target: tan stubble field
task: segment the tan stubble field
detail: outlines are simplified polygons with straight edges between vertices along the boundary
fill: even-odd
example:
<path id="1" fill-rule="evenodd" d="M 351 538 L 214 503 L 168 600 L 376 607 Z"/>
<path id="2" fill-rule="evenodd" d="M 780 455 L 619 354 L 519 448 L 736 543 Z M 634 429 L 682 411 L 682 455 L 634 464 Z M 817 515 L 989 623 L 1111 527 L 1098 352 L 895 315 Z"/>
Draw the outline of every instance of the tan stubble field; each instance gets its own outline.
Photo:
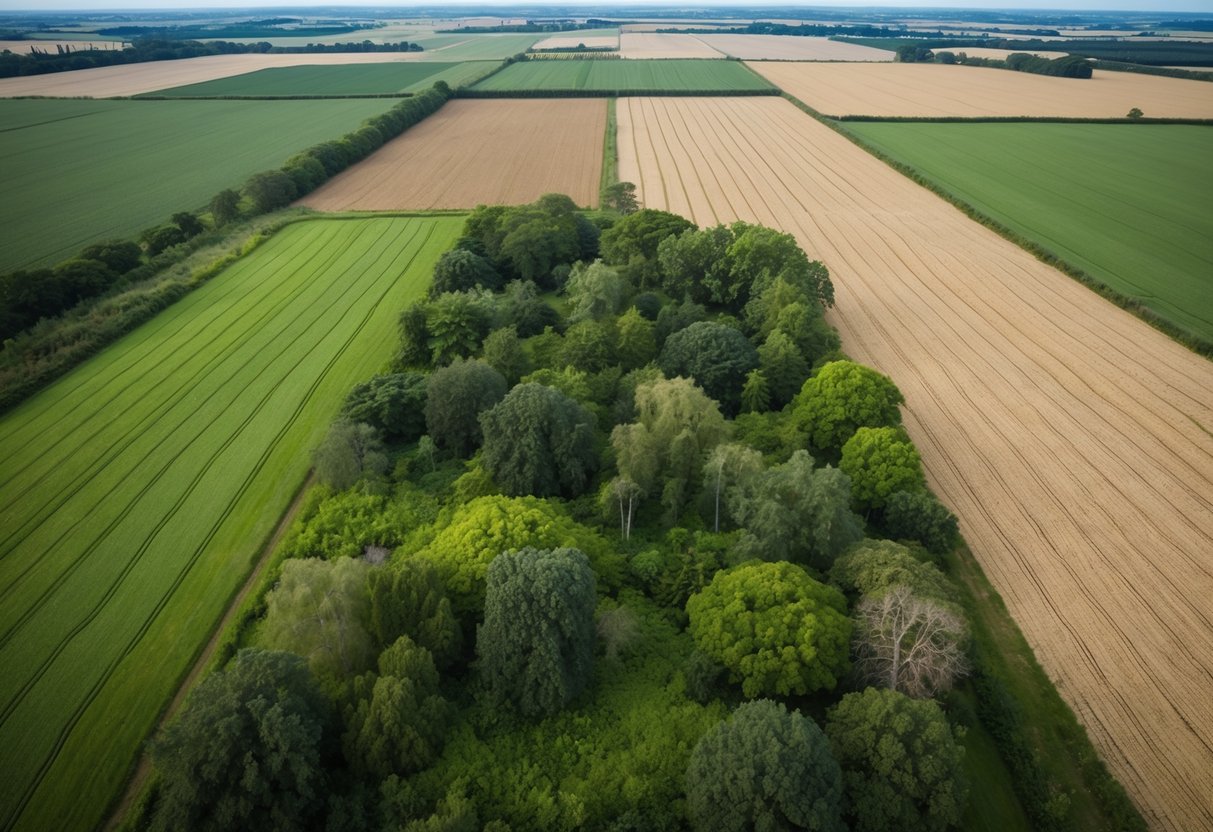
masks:
<path id="1" fill-rule="evenodd" d="M 1135 106 L 1150 118 L 1213 118 L 1213 83 L 1124 72 L 1095 71 L 1091 79 L 1058 78 L 993 68 L 935 64 L 875 63 L 855 64 L 757 62 L 747 65 L 779 87 L 820 112 L 831 115 L 924 116 L 1032 116 L 1122 118 Z"/>
<path id="2" fill-rule="evenodd" d="M 479 204 L 515 204 L 529 202 L 548 192 L 566 193 L 582 206 L 597 205 L 607 110 L 606 99 L 455 100 L 357 165 L 339 175 L 303 199 L 300 204 L 323 211 L 473 208 Z"/>
<path id="3" fill-rule="evenodd" d="M 1182 832 L 1213 827 L 1213 561 L 1213 365 L 981 226 L 781 99 L 628 99 L 618 101 L 620 178 L 635 182 L 644 205 L 691 216 L 701 225 L 743 219 L 784 228 L 831 269 L 838 305 L 830 314 L 850 355 L 891 375 L 906 395 L 905 424 L 922 453 L 931 486 L 960 517 L 963 532 L 1041 661 L 1153 828 Z"/>

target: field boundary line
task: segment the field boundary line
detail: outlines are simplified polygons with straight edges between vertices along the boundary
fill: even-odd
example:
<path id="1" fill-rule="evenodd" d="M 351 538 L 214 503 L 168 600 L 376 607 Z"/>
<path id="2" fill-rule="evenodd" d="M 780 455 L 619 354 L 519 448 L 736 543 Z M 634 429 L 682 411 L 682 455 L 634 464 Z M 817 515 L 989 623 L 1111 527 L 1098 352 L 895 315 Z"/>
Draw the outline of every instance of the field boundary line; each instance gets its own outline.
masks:
<path id="1" fill-rule="evenodd" d="M 1081 284 L 1110 302 L 1130 313 L 1193 352 L 1206 358 L 1213 359 L 1213 342 L 1167 321 L 1132 298 L 1109 286 L 1079 267 L 1072 264 L 1044 246 L 1026 238 L 959 197 L 915 168 L 888 155 L 846 129 L 843 122 L 820 112 L 789 93 L 783 91 L 782 96 L 799 109 L 904 176 L 943 199 L 972 219 L 1030 254 L 1042 262 Z M 1124 123 L 1138 123 L 1137 120 L 1130 121 L 1126 119 Z M 1024 118 L 1015 121 L 1038 121 Z"/>
<path id="2" fill-rule="evenodd" d="M 282 540 L 303 507 L 306 496 L 316 481 L 314 472 L 309 471 L 281 518 L 261 549 L 256 562 L 245 581 L 231 599 L 226 610 L 180 683 L 176 693 L 163 709 L 150 736 L 154 736 L 174 718 L 197 683 L 208 670 L 226 635 L 232 628 L 253 588 L 261 582 Z M 143 749 L 127 780 L 125 788 L 106 811 L 108 818 L 103 828 L 107 832 L 117 829 L 121 825 L 144 791 L 151 774 L 151 756 L 145 740 Z"/>

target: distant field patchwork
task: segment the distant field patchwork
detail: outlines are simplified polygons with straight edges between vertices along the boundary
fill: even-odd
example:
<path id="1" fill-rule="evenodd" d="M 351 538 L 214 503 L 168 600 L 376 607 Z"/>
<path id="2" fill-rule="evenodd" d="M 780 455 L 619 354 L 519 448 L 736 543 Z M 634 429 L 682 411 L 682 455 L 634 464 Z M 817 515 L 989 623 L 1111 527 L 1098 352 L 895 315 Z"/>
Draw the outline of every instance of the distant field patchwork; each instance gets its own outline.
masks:
<path id="1" fill-rule="evenodd" d="M 309 221 L 287 227 L 255 252 L 0 420 L 0 595 L 0 772 L 0 829 L 77 830 L 97 828 L 150 730 L 310 468 L 310 450 L 319 442 L 351 386 L 372 374 L 392 355 L 398 311 L 423 292 L 435 261 L 461 231 L 463 217 Z"/>
<path id="2" fill-rule="evenodd" d="M 1207 339 L 1213 339 L 1213 209 L 1213 127 L 1174 125 L 861 123 L 848 123 L 846 127 L 891 156 L 913 166 L 957 196 L 1122 293 L 1134 297 L 1162 317 Z"/>
<path id="3" fill-rule="evenodd" d="M 671 90 L 691 92 L 740 91 L 763 91 L 771 89 L 772 85 L 738 62 L 719 60 L 569 60 L 565 61 L 531 61 L 516 63 L 476 84 L 472 89 L 492 91 L 524 91 L 535 90 L 556 91 Z"/>
<path id="4" fill-rule="evenodd" d="M 188 97 L 258 96 L 265 97 L 311 95 L 384 95 L 422 90 L 439 81 L 444 81 L 453 87 L 474 82 L 497 66 L 496 62 L 472 62 L 450 63 L 436 61 L 341 65 L 327 65 L 269 68 L 245 74 L 200 83 L 168 88 L 147 94 L 151 96 Z"/>
<path id="5" fill-rule="evenodd" d="M 281 165 L 291 154 L 354 129 L 366 118 L 386 110 L 396 102 L 389 99 L 297 101 L 136 101 L 0 100 L 0 162 L 8 194 L 21 196 L 0 202 L 0 272 L 55 263 L 93 242 L 112 237 L 128 237 L 166 220 L 173 212 L 200 208 L 220 189 L 238 185 L 252 173 Z"/>

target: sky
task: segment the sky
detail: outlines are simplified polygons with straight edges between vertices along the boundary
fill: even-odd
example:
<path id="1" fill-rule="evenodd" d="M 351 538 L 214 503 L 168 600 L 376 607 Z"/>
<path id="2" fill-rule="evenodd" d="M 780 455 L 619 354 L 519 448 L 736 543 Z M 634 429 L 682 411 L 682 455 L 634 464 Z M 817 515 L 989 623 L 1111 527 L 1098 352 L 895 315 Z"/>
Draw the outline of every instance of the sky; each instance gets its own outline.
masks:
<path id="1" fill-rule="evenodd" d="M 1213 0 L 1066 0 L 911 0 L 823 0 L 797 3 L 774 0 L 747 2 L 735 0 L 698 0 L 695 7 L 761 5 L 767 8 L 775 6 L 825 6 L 848 7 L 948 8 L 1143 11 L 1162 14 L 1168 11 L 1213 13 Z M 440 4 L 434 0 L 321 0 L 311 3 L 294 0 L 187 0 L 183 2 L 168 0 L 0 0 L 0 11 L 197 9 L 216 8 L 234 8 L 245 9 L 279 7 L 301 8 L 311 5 L 330 7 L 341 6 L 407 8 L 411 6 L 435 7 Z M 564 7 L 587 5 L 599 7 L 611 5 L 628 8 L 658 5 L 668 8 L 678 5 L 678 0 L 619 0 L 610 3 L 599 0 L 559 0 L 558 5 Z M 450 0 L 440 5 L 448 5 L 455 9 L 466 5 L 484 6 L 493 4 L 484 0 Z M 543 0 L 531 0 L 527 5 L 538 5 Z"/>

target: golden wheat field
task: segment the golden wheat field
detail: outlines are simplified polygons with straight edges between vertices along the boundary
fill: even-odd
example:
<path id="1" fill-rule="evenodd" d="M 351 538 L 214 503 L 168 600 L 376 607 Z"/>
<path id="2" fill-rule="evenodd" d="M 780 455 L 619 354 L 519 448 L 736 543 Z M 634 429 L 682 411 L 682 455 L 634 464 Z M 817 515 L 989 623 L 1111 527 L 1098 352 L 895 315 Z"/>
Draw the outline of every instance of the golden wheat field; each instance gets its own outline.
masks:
<path id="1" fill-rule="evenodd" d="M 532 49 L 538 51 L 560 49 L 572 49 L 582 45 L 588 48 L 598 49 L 603 48 L 616 49 L 619 44 L 619 36 L 603 36 L 577 37 L 575 32 L 572 36 L 560 36 L 547 38 L 534 44 Z"/>
<path id="2" fill-rule="evenodd" d="M 249 54 L 203 56 L 180 60 L 157 61 L 0 79 L 0 98 L 24 96 L 73 97 L 107 97 L 130 96 L 243 74 L 267 68 L 309 65 L 331 65 L 377 63 L 420 60 L 421 53 L 335 53 L 313 54 Z"/>
<path id="3" fill-rule="evenodd" d="M 710 46 L 700 36 L 683 34 L 664 34 L 624 31 L 620 37 L 620 53 L 623 58 L 648 59 L 683 58 L 722 58 L 723 54 Z"/>
<path id="4" fill-rule="evenodd" d="M 480 204 L 513 204 L 529 202 L 548 192 L 566 193 L 580 205 L 597 205 L 607 108 L 605 98 L 542 100 L 458 100 L 449 102 L 442 109 L 353 168 L 342 173 L 302 200 L 301 204 L 325 211 L 470 208 Z"/>
<path id="5" fill-rule="evenodd" d="M 713 35 L 700 36 L 702 42 L 728 56 L 748 60 L 848 61 L 892 61 L 895 55 L 892 51 L 816 37 L 769 35 Z"/>
<path id="6" fill-rule="evenodd" d="M 1024 252 L 779 98 L 631 98 L 618 101 L 620 177 L 636 183 L 643 204 L 692 216 L 700 225 L 744 219 L 784 228 L 830 268 L 838 302 L 831 315 L 850 354 L 890 375 L 905 393 L 905 424 L 921 451 L 931 485 L 961 519 L 962 531 L 1039 658 L 1153 828 L 1182 832 L 1213 827 L 1213 560 L 1213 365 Z"/>
<path id="7" fill-rule="evenodd" d="M 1095 71 L 1092 79 L 1059 78 L 992 68 L 936 64 L 902 64 L 755 63 L 750 66 L 773 83 L 820 112 L 831 115 L 922 116 L 1037 116 L 1119 118 L 1136 106 L 1148 117 L 1185 118 L 1213 118 L 1213 83 L 1124 72 Z"/>

